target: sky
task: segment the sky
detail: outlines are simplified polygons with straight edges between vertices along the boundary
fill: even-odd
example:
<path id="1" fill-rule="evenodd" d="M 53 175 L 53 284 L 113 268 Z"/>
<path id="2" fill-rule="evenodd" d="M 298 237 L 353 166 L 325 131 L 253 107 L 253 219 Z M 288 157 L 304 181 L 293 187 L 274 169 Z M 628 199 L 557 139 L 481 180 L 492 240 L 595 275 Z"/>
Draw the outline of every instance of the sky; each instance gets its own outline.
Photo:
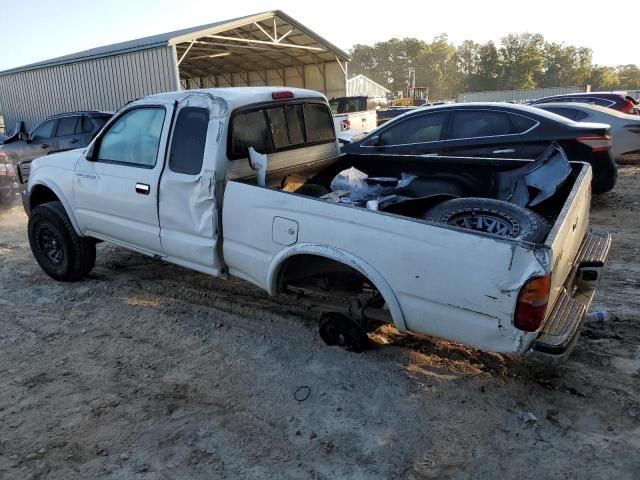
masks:
<path id="1" fill-rule="evenodd" d="M 253 0 L 213 1 L 197 0 L 106 0 L 97 2 L 89 0 L 21 0 L 0 0 L 0 24 L 2 28 L 3 45 L 0 49 L 0 71 L 100 46 L 279 8 L 346 52 L 355 44 L 371 44 L 394 37 L 413 37 L 427 41 L 444 32 L 455 45 L 467 39 L 482 43 L 492 39 L 497 42 L 508 33 L 540 33 L 549 41 L 592 48 L 594 63 L 602 65 L 640 64 L 640 30 L 637 26 L 640 15 L 640 0 L 615 0 L 591 6 L 586 1 L 538 0 L 526 2 L 498 0 L 468 1 L 454 0 L 440 1 L 399 2 L 372 0 L 365 2 L 323 0 L 318 3 L 307 0 L 268 2 Z"/>

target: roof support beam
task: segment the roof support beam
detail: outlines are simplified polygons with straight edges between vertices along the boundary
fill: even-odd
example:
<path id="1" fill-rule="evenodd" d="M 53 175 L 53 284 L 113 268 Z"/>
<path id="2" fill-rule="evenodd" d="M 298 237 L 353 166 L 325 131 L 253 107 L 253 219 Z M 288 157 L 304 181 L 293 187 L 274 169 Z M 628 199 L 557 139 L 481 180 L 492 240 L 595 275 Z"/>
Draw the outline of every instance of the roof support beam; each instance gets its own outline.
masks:
<path id="1" fill-rule="evenodd" d="M 291 48 L 295 48 L 313 51 L 320 51 L 322 52 L 327 51 L 325 49 L 318 47 L 299 45 L 287 43 L 280 43 L 273 41 L 265 41 L 250 39 L 229 37 L 220 35 L 208 35 L 208 37 L 220 40 L 235 42 L 242 42 L 252 44 L 268 45 L 282 47 Z"/>
<path id="2" fill-rule="evenodd" d="M 346 76 L 347 74 L 346 63 L 346 61 L 344 67 L 343 65 L 339 58 L 336 55 L 336 61 L 345 75 Z"/>
<path id="3" fill-rule="evenodd" d="M 254 22 L 254 25 L 266 35 L 271 41 L 275 43 L 279 43 L 293 32 L 293 29 L 289 29 L 286 33 L 279 37 L 277 33 L 277 26 L 276 19 L 274 16 L 273 21 L 273 35 L 269 34 L 260 24 L 259 22 Z"/>
<path id="4" fill-rule="evenodd" d="M 195 43 L 196 41 L 195 39 L 191 41 L 191 42 L 187 48 L 181 56 L 177 63 L 178 67 L 180 65 Z"/>

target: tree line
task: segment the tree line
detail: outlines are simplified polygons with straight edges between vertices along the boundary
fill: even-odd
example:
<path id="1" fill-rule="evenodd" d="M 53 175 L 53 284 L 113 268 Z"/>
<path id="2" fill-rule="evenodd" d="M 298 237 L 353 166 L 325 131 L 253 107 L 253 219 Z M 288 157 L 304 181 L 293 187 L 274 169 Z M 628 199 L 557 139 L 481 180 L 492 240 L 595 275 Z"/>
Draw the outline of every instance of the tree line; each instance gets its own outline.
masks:
<path id="1" fill-rule="evenodd" d="M 411 84 L 414 70 L 417 87 L 429 87 L 429 98 L 434 99 L 450 99 L 463 92 L 591 85 L 592 90 L 640 89 L 640 69 L 635 63 L 613 67 L 592 64 L 592 49 L 544 41 L 542 34 L 507 34 L 497 45 L 492 41 L 482 44 L 467 40 L 457 46 L 450 42 L 446 34 L 437 35 L 430 43 L 414 38 L 392 39 L 371 45 L 356 44 L 350 51 L 352 59 L 349 68 L 351 76 L 362 74 L 394 91 L 404 89 Z"/>

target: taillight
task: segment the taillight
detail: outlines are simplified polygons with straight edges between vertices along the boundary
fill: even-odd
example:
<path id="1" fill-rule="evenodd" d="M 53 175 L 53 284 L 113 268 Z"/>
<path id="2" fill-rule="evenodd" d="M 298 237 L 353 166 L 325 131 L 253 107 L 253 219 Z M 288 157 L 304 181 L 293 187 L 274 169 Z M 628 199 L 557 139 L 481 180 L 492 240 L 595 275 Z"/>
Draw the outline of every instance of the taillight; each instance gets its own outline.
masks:
<path id="1" fill-rule="evenodd" d="M 350 121 L 349 119 L 345 119 L 340 121 L 340 125 L 341 131 L 348 130 L 351 128 Z"/>
<path id="2" fill-rule="evenodd" d="M 609 150 L 612 145 L 611 135 L 602 135 L 604 136 L 580 137 L 575 140 L 586 145 L 590 147 L 594 152 L 605 151 Z"/>
<path id="3" fill-rule="evenodd" d="M 543 277 L 538 277 L 530 279 L 522 288 L 519 294 L 515 312 L 514 323 L 515 327 L 522 330 L 531 332 L 536 330 L 540 327 L 545 315 L 548 303 L 551 284 L 551 275 L 550 273 Z"/>
<path id="4" fill-rule="evenodd" d="M 0 176 L 5 176 L 14 177 L 16 174 L 15 170 L 12 164 L 6 164 L 2 163 L 4 164 L 0 164 Z"/>
<path id="5" fill-rule="evenodd" d="M 278 92 L 273 92 L 272 95 L 272 99 L 276 100 L 281 99 L 295 98 L 293 92 L 289 91 L 280 91 Z"/>
<path id="6" fill-rule="evenodd" d="M 5 152 L 1 151 L 0 152 L 0 161 L 7 161 L 8 156 L 7 155 Z"/>
<path id="7" fill-rule="evenodd" d="M 629 125 L 625 125 L 623 128 L 631 132 L 635 133 L 640 134 L 640 124 L 627 124 Z"/>

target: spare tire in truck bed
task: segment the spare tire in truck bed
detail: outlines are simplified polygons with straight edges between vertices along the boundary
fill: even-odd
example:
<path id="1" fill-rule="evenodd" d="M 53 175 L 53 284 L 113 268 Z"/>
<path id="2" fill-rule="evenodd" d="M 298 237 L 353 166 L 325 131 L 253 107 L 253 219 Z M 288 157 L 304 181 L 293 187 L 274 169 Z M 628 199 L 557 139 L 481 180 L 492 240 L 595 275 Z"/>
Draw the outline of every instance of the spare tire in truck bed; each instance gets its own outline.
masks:
<path id="1" fill-rule="evenodd" d="M 545 220 L 535 212 L 508 202 L 493 199 L 473 198 L 459 198 L 443 202 L 428 210 L 423 218 L 426 220 L 449 225 L 534 243 L 539 243 L 543 241 L 548 233 L 549 228 Z"/>

